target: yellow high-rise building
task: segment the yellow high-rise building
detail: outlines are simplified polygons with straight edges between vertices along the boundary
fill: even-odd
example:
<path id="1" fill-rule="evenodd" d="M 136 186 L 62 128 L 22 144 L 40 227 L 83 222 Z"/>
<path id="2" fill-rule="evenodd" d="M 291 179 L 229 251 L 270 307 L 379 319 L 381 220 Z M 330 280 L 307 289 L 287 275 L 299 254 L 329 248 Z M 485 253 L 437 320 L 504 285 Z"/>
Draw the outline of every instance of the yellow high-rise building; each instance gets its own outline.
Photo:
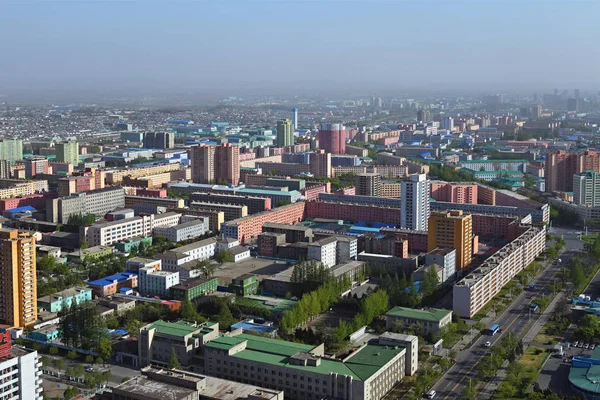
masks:
<path id="1" fill-rule="evenodd" d="M 464 215 L 462 210 L 454 210 L 447 212 L 431 212 L 428 222 L 428 252 L 438 248 L 452 248 L 456 249 L 456 270 L 462 269 L 471 262 L 473 251 L 472 247 L 473 243 L 472 218 L 470 214 Z"/>
<path id="2" fill-rule="evenodd" d="M 15 229 L 1 228 L 0 234 L 0 323 L 22 328 L 34 325 L 37 319 L 36 257 L 35 238 L 28 233 Z"/>

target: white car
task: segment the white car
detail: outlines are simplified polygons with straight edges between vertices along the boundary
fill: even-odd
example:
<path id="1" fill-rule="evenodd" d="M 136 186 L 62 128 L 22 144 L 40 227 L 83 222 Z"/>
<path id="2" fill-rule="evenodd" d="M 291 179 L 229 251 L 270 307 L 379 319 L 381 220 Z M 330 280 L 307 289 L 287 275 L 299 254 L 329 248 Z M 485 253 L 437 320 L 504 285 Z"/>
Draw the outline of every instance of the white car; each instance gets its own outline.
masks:
<path id="1" fill-rule="evenodd" d="M 430 391 L 426 393 L 425 397 L 428 399 L 433 399 L 435 397 L 436 393 L 436 391 L 434 390 L 430 390 Z"/>
<path id="2" fill-rule="evenodd" d="M 491 342 L 490 341 L 486 341 L 488 342 L 485 342 L 484 346 L 486 347 L 490 347 L 491 346 Z"/>

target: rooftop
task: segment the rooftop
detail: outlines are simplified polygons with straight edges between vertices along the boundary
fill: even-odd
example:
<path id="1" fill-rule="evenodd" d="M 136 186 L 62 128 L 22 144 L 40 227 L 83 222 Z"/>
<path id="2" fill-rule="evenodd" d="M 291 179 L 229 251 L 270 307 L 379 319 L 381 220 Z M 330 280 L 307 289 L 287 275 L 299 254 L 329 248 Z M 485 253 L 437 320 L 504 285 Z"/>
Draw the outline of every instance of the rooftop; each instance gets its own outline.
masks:
<path id="1" fill-rule="evenodd" d="M 114 274 L 94 281 L 88 282 L 88 285 L 93 286 L 105 286 L 113 284 L 116 282 L 119 282 L 127 280 L 137 276 L 139 272 L 133 271 L 124 271 L 126 272 Z"/>
<path id="2" fill-rule="evenodd" d="M 40 302 L 49 303 L 57 301 L 71 297 L 84 291 L 91 291 L 91 289 L 82 287 L 72 287 L 74 288 L 69 288 L 62 291 L 58 292 L 45 296 L 41 297 L 37 299 L 38 303 Z"/>
<path id="3" fill-rule="evenodd" d="M 181 320 L 174 322 L 169 322 L 161 320 L 157 320 L 143 328 L 148 330 L 152 329 L 156 329 L 158 333 L 165 335 L 180 337 L 188 336 L 204 329 L 208 327 L 212 328 L 215 324 L 215 323 L 209 321 L 199 324 L 192 322 Z"/>
<path id="4" fill-rule="evenodd" d="M 426 309 L 414 309 L 403 307 L 398 306 L 391 309 L 384 315 L 390 316 L 434 322 L 438 322 L 453 312 L 449 310 L 432 308 Z"/>
<path id="5" fill-rule="evenodd" d="M 176 400 L 189 398 L 197 393 L 195 390 L 180 386 L 150 379 L 144 376 L 138 376 L 123 383 L 114 389 L 114 391 L 123 391 L 134 394 L 142 398 L 152 400 Z"/>
<path id="6" fill-rule="evenodd" d="M 363 381 L 369 378 L 394 358 L 406 350 L 396 347 L 368 344 L 344 360 L 320 357 L 320 362 L 316 365 L 301 365 L 289 362 L 293 358 L 302 357 L 302 353 L 312 353 L 314 346 L 245 334 L 241 334 L 236 336 L 227 338 L 222 337 L 209 342 L 206 346 L 218 349 L 225 350 L 246 341 L 246 348 L 231 357 L 255 361 L 288 368 L 302 370 L 327 375 L 334 373 L 348 376 Z"/>

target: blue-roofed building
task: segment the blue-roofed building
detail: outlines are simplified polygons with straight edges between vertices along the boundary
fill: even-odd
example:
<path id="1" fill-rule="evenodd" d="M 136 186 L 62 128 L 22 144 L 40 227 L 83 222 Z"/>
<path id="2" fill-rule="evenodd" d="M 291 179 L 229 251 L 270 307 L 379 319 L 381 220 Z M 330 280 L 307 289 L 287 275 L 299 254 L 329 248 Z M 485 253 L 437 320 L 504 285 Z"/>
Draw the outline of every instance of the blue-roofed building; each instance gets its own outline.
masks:
<path id="1" fill-rule="evenodd" d="M 193 124 L 193 121 L 188 119 L 174 119 L 172 120 L 168 120 L 169 125 L 170 124 L 177 125 L 188 125 Z"/>
<path id="2" fill-rule="evenodd" d="M 92 290 L 95 296 L 99 297 L 103 297 L 115 294 L 122 288 L 126 287 L 129 288 L 134 288 L 138 287 L 138 272 L 134 271 L 127 271 L 115 274 L 89 282 L 88 285 Z"/>
<path id="3" fill-rule="evenodd" d="M 20 214 L 31 214 L 31 213 L 36 211 L 37 210 L 33 207 L 28 205 L 26 206 L 18 207 L 6 210 L 3 212 L 3 216 L 6 218 L 12 219 L 15 215 Z"/>
<path id="4" fill-rule="evenodd" d="M 240 329 L 244 331 L 250 331 L 262 334 L 266 334 L 275 337 L 277 332 L 277 329 L 271 325 L 257 323 L 255 320 L 250 318 L 236 323 L 231 326 L 231 330 Z"/>

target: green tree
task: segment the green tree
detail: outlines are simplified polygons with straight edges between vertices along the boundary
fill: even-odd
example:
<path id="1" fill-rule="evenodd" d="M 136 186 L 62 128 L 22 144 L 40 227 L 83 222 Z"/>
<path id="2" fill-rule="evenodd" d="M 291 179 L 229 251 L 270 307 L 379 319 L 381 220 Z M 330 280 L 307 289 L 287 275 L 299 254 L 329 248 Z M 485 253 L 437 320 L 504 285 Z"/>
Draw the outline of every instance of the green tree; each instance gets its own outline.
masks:
<path id="1" fill-rule="evenodd" d="M 95 364 L 102 365 L 104 364 L 104 359 L 100 357 L 97 357 L 95 360 Z"/>
<path id="2" fill-rule="evenodd" d="M 172 348 L 170 356 L 167 365 L 169 369 L 181 369 L 181 365 L 177 356 L 174 349 Z"/>
<path id="3" fill-rule="evenodd" d="M 54 362 L 55 367 L 60 371 L 63 371 L 65 367 L 65 362 L 64 360 L 59 358 L 60 359 L 56 359 Z"/>
<path id="4" fill-rule="evenodd" d="M 89 364 L 92 364 L 94 361 L 94 357 L 91 355 L 87 355 L 85 359 L 85 362 Z"/>
<path id="5" fill-rule="evenodd" d="M 509 364 L 509 365 L 507 369 L 508 373 L 513 375 L 517 380 L 520 378 L 525 371 L 525 366 L 521 363 L 518 361 L 514 361 Z"/>
<path id="6" fill-rule="evenodd" d="M 206 259 L 205 260 L 201 260 L 197 262 L 193 269 L 196 270 L 201 270 L 202 274 L 205 278 L 209 278 L 210 277 L 215 273 L 216 269 L 216 265 L 211 262 L 210 260 Z"/>
<path id="7" fill-rule="evenodd" d="M 435 268 L 433 265 L 426 269 L 424 273 L 423 280 L 421 283 L 421 293 L 426 297 L 433 295 L 440 283 L 440 280 Z"/>
<path id="8" fill-rule="evenodd" d="M 111 380 L 112 374 L 110 370 L 106 370 L 102 372 L 102 381 L 103 381 L 108 385 L 110 378 Z"/>
<path id="9" fill-rule="evenodd" d="M 67 357 L 72 360 L 74 360 L 78 358 L 77 352 L 73 350 L 72 350 L 68 352 Z"/>
<path id="10" fill-rule="evenodd" d="M 125 325 L 125 328 L 131 337 L 136 337 L 137 339 L 139 332 L 139 330 L 144 324 L 136 319 L 134 319 L 130 321 Z"/>
<path id="11" fill-rule="evenodd" d="M 51 360 L 50 358 L 46 356 L 42 356 L 40 359 L 41 362 L 43 367 L 46 368 L 51 364 Z"/>
<path id="12" fill-rule="evenodd" d="M 229 249 L 222 249 L 216 256 L 215 258 L 217 262 L 221 265 L 225 263 L 234 262 L 235 258 Z"/>
<path id="13" fill-rule="evenodd" d="M 106 337 L 103 337 L 100 341 L 98 346 L 97 351 L 99 354 L 103 359 L 108 359 L 112 356 L 113 350 L 112 342 L 111 342 L 110 338 Z"/>
<path id="14" fill-rule="evenodd" d="M 75 378 L 79 378 L 83 376 L 85 372 L 85 369 L 83 365 L 81 364 L 76 364 L 73 369 L 73 375 Z"/>
<path id="15" fill-rule="evenodd" d="M 198 313 L 196 308 L 193 303 L 189 300 L 188 299 L 184 299 L 181 304 L 180 312 L 181 318 L 182 318 L 189 321 L 196 321 L 203 320 L 203 318 Z"/>

